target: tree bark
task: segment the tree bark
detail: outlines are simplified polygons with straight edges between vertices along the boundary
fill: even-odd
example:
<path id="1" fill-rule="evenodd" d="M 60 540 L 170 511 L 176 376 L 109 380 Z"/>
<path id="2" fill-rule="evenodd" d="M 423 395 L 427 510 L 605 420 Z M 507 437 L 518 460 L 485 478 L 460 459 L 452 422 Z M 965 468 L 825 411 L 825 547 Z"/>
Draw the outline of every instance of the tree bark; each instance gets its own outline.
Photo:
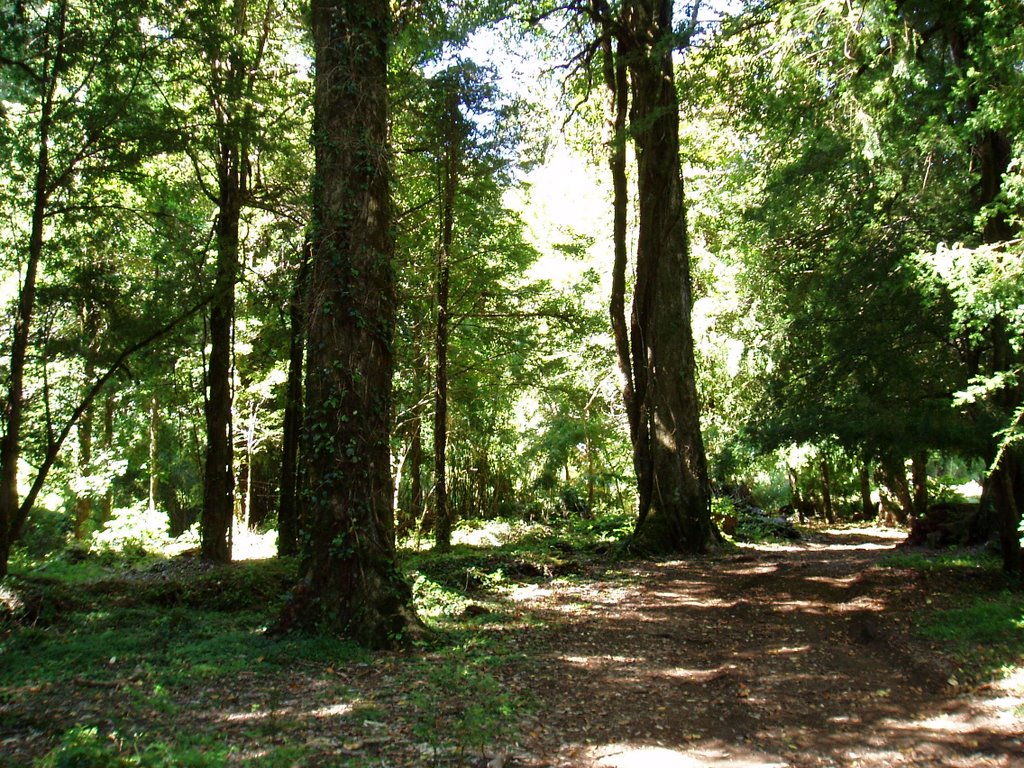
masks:
<path id="1" fill-rule="evenodd" d="M 691 320 L 692 301 L 689 256 L 678 137 L 678 108 L 672 61 L 672 0 L 631 0 L 624 9 L 629 45 L 621 54 L 626 57 L 631 83 L 630 125 L 637 151 L 639 226 L 635 286 L 631 323 L 632 366 L 639 425 L 638 440 L 647 442 L 650 459 L 649 487 L 640 486 L 640 506 L 633 542 L 642 550 L 704 552 L 715 540 L 716 532 L 710 518 L 710 493 L 704 447 L 700 428 Z"/>
<path id="2" fill-rule="evenodd" d="M 927 477 L 927 451 L 921 451 L 914 454 L 911 458 L 912 509 L 915 518 L 922 518 L 927 515 L 929 500 Z"/>
<path id="3" fill-rule="evenodd" d="M 36 284 L 44 246 L 44 229 L 50 193 L 50 173 L 49 146 L 55 94 L 63 57 L 67 20 L 67 1 L 63 0 L 56 9 L 56 30 L 49 29 L 53 14 L 46 22 L 42 68 L 43 92 L 40 99 L 40 115 L 38 125 L 38 153 L 36 159 L 33 208 L 28 253 L 23 282 L 20 289 L 14 322 L 10 357 L 7 395 L 4 404 L 4 433 L 0 445 L 0 577 L 6 576 L 11 543 L 17 537 L 19 512 L 18 466 L 21 453 L 21 433 L 24 415 L 24 384 L 26 361 L 36 297 Z"/>
<path id="4" fill-rule="evenodd" d="M 159 429 L 160 423 L 159 404 L 158 395 L 154 392 L 150 398 L 149 443 L 149 482 L 148 505 L 150 513 L 157 509 L 157 501 L 159 489 Z"/>
<path id="5" fill-rule="evenodd" d="M 883 458 L 880 465 L 880 470 L 885 484 L 895 497 L 896 505 L 893 510 L 897 523 L 905 525 L 913 513 L 914 506 L 912 493 L 908 483 L 903 459 Z"/>
<path id="6" fill-rule="evenodd" d="M 990 470 L 984 482 L 982 499 L 992 501 L 995 510 L 1004 568 L 1009 573 L 1024 574 L 1024 554 L 1021 549 L 1021 508 L 1024 503 L 1024 457 L 1019 444 L 1007 446 L 1001 454 L 998 443 L 994 439 L 986 457 Z M 1013 144 L 1009 133 L 1002 125 L 981 130 L 974 140 L 974 157 L 979 173 L 977 192 L 977 206 L 980 211 L 994 203 L 1002 192 L 1004 179 L 1013 157 Z M 972 59 L 973 45 L 980 45 L 980 27 L 968 25 L 966 17 L 946 19 L 946 30 L 954 63 L 964 72 L 977 65 Z M 992 349 L 990 372 L 1007 371 L 1020 364 L 1020 353 L 1012 350 L 1007 335 L 1007 319 L 1002 313 L 992 319 L 988 330 Z M 1004 211 L 994 211 L 986 220 L 982 234 L 986 243 L 999 243 L 1012 239 L 1018 230 Z M 994 398 L 996 405 L 1009 417 L 1024 400 L 1024 385 L 1004 387 Z M 981 94 L 968 92 L 965 106 L 970 113 L 977 112 L 981 103 Z"/>
<path id="7" fill-rule="evenodd" d="M 252 120 L 255 78 L 261 67 L 275 6 L 273 2 L 267 3 L 254 50 L 248 58 L 240 41 L 248 35 L 248 0 L 233 0 L 226 48 L 213 63 L 211 78 L 212 105 L 218 137 L 217 172 L 216 273 L 210 315 L 210 351 L 206 408 L 207 443 L 205 466 L 204 502 L 201 526 L 201 551 L 204 559 L 215 562 L 228 562 L 231 558 L 231 535 L 234 510 L 234 470 L 232 406 L 232 359 L 235 312 L 235 287 L 240 269 L 239 254 L 239 229 L 242 209 L 248 192 L 248 131 Z"/>
<path id="8" fill-rule="evenodd" d="M 300 552 L 299 541 L 303 527 L 298 500 L 299 477 L 298 472 L 298 463 L 303 407 L 302 382 L 306 317 L 307 287 L 311 254 L 310 246 L 307 242 L 303 247 L 301 260 L 289 308 L 290 329 L 289 362 L 282 439 L 282 453 L 278 523 L 278 553 L 282 556 L 296 555 Z"/>
<path id="9" fill-rule="evenodd" d="M 862 462 L 859 469 L 859 476 L 861 503 L 861 512 L 862 518 L 866 521 L 874 520 L 877 515 L 876 508 L 871 498 L 870 467 L 868 459 L 866 457 Z"/>
<path id="10" fill-rule="evenodd" d="M 208 363 L 208 395 L 205 406 L 207 440 L 205 466 L 204 503 L 201 526 L 201 552 L 204 559 L 215 562 L 229 562 L 231 558 L 231 526 L 234 503 L 234 482 L 232 424 L 232 378 L 231 365 L 232 337 L 235 309 L 235 284 L 239 267 L 239 226 L 241 211 L 241 186 L 238 143 L 232 139 L 222 139 L 218 172 L 219 182 L 218 217 L 216 228 L 217 266 L 209 323 L 210 333 L 210 355 Z"/>
<path id="11" fill-rule="evenodd" d="M 446 471 L 446 459 L 448 427 L 448 365 L 450 266 L 454 227 L 454 211 L 457 192 L 462 139 L 459 132 L 460 114 L 459 110 L 460 96 L 457 83 L 446 79 L 442 83 L 443 112 L 441 117 L 440 198 L 441 205 L 440 218 L 441 225 L 437 256 L 436 279 L 437 322 L 435 338 L 435 416 L 434 420 L 435 504 L 435 547 L 441 550 L 450 548 L 453 518 L 448 498 Z"/>
<path id="12" fill-rule="evenodd" d="M 622 395 L 629 425 L 634 467 L 641 500 L 638 508 L 647 508 L 650 470 L 649 441 L 640 435 L 643 428 L 634 388 L 634 374 L 630 349 L 630 332 L 625 313 L 626 295 L 626 271 L 628 260 L 627 234 L 629 193 L 626 163 L 627 122 L 629 98 L 628 75 L 621 51 L 622 43 L 615 51 L 615 32 L 612 27 L 609 8 L 605 0 L 594 0 L 595 15 L 603 21 L 601 33 L 602 69 L 607 93 L 605 109 L 605 143 L 608 149 L 608 161 L 613 189 L 613 254 L 612 279 L 609 312 L 621 382 Z"/>
<path id="13" fill-rule="evenodd" d="M 829 462 L 827 458 L 823 458 L 820 462 L 820 475 L 822 486 L 822 490 L 823 510 L 826 521 L 830 524 L 834 524 L 836 521 L 831 488 L 831 470 Z"/>
<path id="14" fill-rule="evenodd" d="M 93 410 L 90 406 L 83 414 L 78 426 L 77 433 L 79 450 L 78 461 L 78 471 L 81 478 L 91 477 L 93 473 L 93 421 L 92 414 Z M 75 517 L 73 535 L 76 541 L 81 541 L 85 536 L 89 521 L 93 516 L 93 496 L 91 488 L 78 491 L 75 501 Z M 93 375 L 90 364 L 87 368 L 87 374 L 91 380 Z"/>
<path id="15" fill-rule="evenodd" d="M 113 392 L 104 397 L 103 410 L 103 425 L 102 450 L 105 457 L 110 457 L 114 442 L 114 415 L 117 397 Z M 102 499 L 99 514 L 96 521 L 96 527 L 100 528 L 110 520 L 113 510 L 113 481 L 111 477 L 108 481 L 107 488 Z"/>
<path id="16" fill-rule="evenodd" d="M 394 305 L 387 140 L 387 70 L 390 15 L 386 0 L 313 0 L 312 23 L 316 62 L 314 132 L 316 162 L 307 372 L 307 404 L 303 434 L 303 461 L 308 484 L 310 539 L 304 558 L 304 576 L 278 623 L 279 630 L 295 625 L 347 635 L 372 647 L 397 645 L 417 623 L 411 607 L 411 590 L 396 567 L 389 446 Z"/>

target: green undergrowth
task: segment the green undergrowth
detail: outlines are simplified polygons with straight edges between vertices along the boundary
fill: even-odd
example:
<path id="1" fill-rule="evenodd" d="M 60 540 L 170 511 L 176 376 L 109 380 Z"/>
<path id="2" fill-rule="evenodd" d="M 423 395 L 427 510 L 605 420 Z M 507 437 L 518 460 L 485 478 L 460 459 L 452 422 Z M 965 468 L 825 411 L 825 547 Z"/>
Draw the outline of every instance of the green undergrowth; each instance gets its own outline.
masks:
<path id="1" fill-rule="evenodd" d="M 0 589 L 0 734 L 46 732 L 48 752 L 24 764 L 39 768 L 66 766 L 267 766 L 304 764 L 373 765 L 372 750 L 348 749 L 349 741 L 374 743 L 374 729 L 384 722 L 422 751 L 422 764 L 469 765 L 487 748 L 512 743 L 520 721 L 534 709 L 528 694 L 507 683 L 524 656 L 512 637 L 536 625 L 510 598 L 515 589 L 562 579 L 574 579 L 611 555 L 627 518 L 594 521 L 576 520 L 549 525 L 500 522 L 460 529 L 449 552 L 402 549 L 402 567 L 414 585 L 418 613 L 434 631 L 431 642 L 402 654 L 380 657 L 332 637 L 296 634 L 270 638 L 264 631 L 279 612 L 299 567 L 294 560 L 258 560 L 211 568 L 192 557 L 63 555 L 45 560 L 18 559 Z M 249 741 L 267 745 L 251 757 L 222 738 L 216 722 L 196 720 L 192 709 L 239 711 L 226 697 L 245 679 L 244 691 L 286 691 L 297 674 L 309 684 L 339 687 L 339 696 L 353 707 L 342 726 L 359 737 L 326 744 L 305 738 L 301 723 L 273 717 L 254 719 Z M 333 675 L 382 662 L 386 665 L 377 699 L 360 700 Z M 28 703 L 39 697 L 56 696 L 58 717 Z M 81 697 L 66 708 L 61 696 Z"/>
<path id="2" fill-rule="evenodd" d="M 352 646 L 324 637 L 297 635 L 271 639 L 265 633 L 294 577 L 294 564 L 286 561 L 254 561 L 197 572 L 189 570 L 157 579 L 152 571 L 134 571 L 87 581 L 62 573 L 60 579 L 32 572 L 15 575 L 4 583 L 8 609 L 0 636 L 0 677 L 9 685 L 38 685 L 71 679 L 87 680 L 94 685 L 127 679 L 150 686 L 171 686 L 221 678 L 256 669 L 284 668 L 299 659 L 314 662 L 360 656 Z"/>
<path id="3" fill-rule="evenodd" d="M 1024 593 L 1007 589 L 996 593 L 970 596 L 958 599 L 955 605 L 938 610 L 926 620 L 920 632 L 925 636 L 942 643 L 959 660 L 966 678 L 980 682 L 1004 676 L 1024 666 Z"/>
<path id="4" fill-rule="evenodd" d="M 946 551 L 913 550 L 896 552 L 884 558 L 880 564 L 885 567 L 913 570 L 921 574 L 933 595 L 927 607 L 919 611 L 918 630 L 920 635 L 940 644 L 956 661 L 960 668 L 959 677 L 978 683 L 1006 676 L 1024 667 L 1024 585 L 1003 573 L 1000 558 L 981 549 Z"/>
<path id="5" fill-rule="evenodd" d="M 506 596 L 512 591 L 526 585 L 578 578 L 589 564 L 613 561 L 632 519 L 613 515 L 595 520 L 575 518 L 554 524 L 528 523 L 501 520 L 465 526 L 456 531 L 453 544 L 446 552 L 409 544 L 401 550 L 403 566 L 412 582 L 420 615 L 436 628 L 445 629 L 460 623 L 473 628 L 499 620 L 509 620 Z"/>

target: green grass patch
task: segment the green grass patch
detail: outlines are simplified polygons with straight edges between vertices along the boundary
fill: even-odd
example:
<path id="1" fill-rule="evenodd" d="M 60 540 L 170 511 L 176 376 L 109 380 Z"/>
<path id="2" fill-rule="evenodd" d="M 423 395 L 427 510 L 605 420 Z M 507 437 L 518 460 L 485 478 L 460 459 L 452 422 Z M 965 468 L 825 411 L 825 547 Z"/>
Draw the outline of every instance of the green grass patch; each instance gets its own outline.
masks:
<path id="1" fill-rule="evenodd" d="M 81 677 L 95 682 L 142 678 L 149 683 L 170 686 L 234 675 L 242 671 L 294 664 L 295 660 L 324 663 L 366 659 L 366 654 L 355 646 L 331 637 L 299 634 L 272 639 L 262 633 L 269 616 L 253 611 L 232 612 L 204 611 L 183 607 L 161 608 L 157 607 L 99 608 L 65 617 L 64 626 L 22 628 L 0 641 L 0 677 L 9 685 L 33 685 Z"/>
<path id="2" fill-rule="evenodd" d="M 461 654 L 455 654 L 438 663 L 423 667 L 412 684 L 411 700 L 416 712 L 413 728 L 415 736 L 433 749 L 435 760 L 447 754 L 455 754 L 462 758 L 468 754 L 479 754 L 486 746 L 505 745 L 514 742 L 518 723 L 524 712 L 525 700 L 501 684 L 480 661 Z"/>
<path id="3" fill-rule="evenodd" d="M 294 562 L 270 560 L 239 563 L 223 567 L 153 574 L 143 569 L 95 579 L 81 579 L 76 567 L 92 575 L 95 565 L 86 561 L 41 574 L 38 569 L 9 578 L 3 585 L 6 610 L 0 618 L 0 679 L 12 687 L 81 678 L 93 681 L 145 681 L 147 685 L 171 686 L 229 676 L 245 670 L 288 666 L 296 661 L 333 663 L 368 658 L 356 645 L 330 637 L 298 634 L 268 638 L 263 629 L 275 618 L 294 576 Z"/>
<path id="4" fill-rule="evenodd" d="M 995 554 L 977 550 L 961 550 L 953 552 L 929 551 L 897 551 L 884 556 L 879 562 L 879 566 L 891 568 L 910 569 L 922 572 L 976 572 L 999 573 L 1002 569 L 1001 560 Z"/>
<path id="5" fill-rule="evenodd" d="M 959 605 L 936 611 L 926 619 L 920 631 L 923 636 L 940 642 L 957 658 L 967 676 L 976 681 L 988 680 L 1024 665 L 1024 594 L 1005 590 L 996 594 L 964 598 Z"/>
<path id="6" fill-rule="evenodd" d="M 1024 595 L 1017 584 L 1003 572 L 1000 557 L 978 548 L 946 551 L 900 550 L 887 555 L 878 562 L 881 567 L 913 570 L 924 575 L 932 588 L 938 587 L 934 606 L 918 613 L 918 634 L 939 643 L 959 663 L 961 676 L 975 682 L 982 682 L 1005 675 L 1024 665 Z"/>
<path id="7" fill-rule="evenodd" d="M 228 749 L 205 740 L 185 736 L 174 745 L 157 741 L 142 747 L 138 738 L 126 739 L 115 733 L 103 734 L 95 726 L 77 726 L 64 734 L 57 745 L 44 756 L 32 762 L 33 768 L 216 768 L 228 764 Z"/>

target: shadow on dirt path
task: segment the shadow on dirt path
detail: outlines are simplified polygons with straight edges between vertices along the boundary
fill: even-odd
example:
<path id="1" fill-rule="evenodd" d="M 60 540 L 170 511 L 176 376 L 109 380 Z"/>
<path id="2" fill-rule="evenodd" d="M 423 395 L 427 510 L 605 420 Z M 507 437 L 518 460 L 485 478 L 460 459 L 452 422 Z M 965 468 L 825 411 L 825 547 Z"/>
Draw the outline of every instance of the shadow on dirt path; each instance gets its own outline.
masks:
<path id="1" fill-rule="evenodd" d="M 818 534 L 792 547 L 748 548 L 741 554 L 701 560 L 635 564 L 616 576 L 532 591 L 519 597 L 524 610 L 542 620 L 545 629 L 523 637 L 524 666 L 517 668 L 517 684 L 531 688 L 541 707 L 531 732 L 524 737 L 529 754 L 516 760 L 530 765 L 674 768 L 678 766 L 1024 766 L 1022 723 L 1014 720 L 1012 702 L 998 701 L 994 691 L 966 694 L 950 684 L 951 669 L 911 635 L 912 611 L 928 597 L 913 572 L 871 567 L 896 544 L 892 533 L 868 529 Z"/>

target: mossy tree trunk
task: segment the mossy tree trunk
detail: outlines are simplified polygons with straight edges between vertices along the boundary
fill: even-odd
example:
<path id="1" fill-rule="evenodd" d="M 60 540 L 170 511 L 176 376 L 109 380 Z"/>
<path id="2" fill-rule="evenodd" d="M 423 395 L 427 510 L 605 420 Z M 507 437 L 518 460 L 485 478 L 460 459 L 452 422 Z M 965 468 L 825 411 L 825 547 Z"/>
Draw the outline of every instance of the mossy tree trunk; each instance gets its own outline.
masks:
<path id="1" fill-rule="evenodd" d="M 307 484 L 304 503 L 308 511 L 310 540 L 304 554 L 304 577 L 281 621 L 346 635 L 374 648 L 396 645 L 416 621 L 411 609 L 411 589 L 398 571 L 395 554 L 389 444 L 394 306 L 387 145 L 387 76 L 389 4 L 382 0 L 315 0 L 311 6 L 316 67 L 314 134 L 316 164 L 308 336 L 306 404 L 302 456 Z"/>

